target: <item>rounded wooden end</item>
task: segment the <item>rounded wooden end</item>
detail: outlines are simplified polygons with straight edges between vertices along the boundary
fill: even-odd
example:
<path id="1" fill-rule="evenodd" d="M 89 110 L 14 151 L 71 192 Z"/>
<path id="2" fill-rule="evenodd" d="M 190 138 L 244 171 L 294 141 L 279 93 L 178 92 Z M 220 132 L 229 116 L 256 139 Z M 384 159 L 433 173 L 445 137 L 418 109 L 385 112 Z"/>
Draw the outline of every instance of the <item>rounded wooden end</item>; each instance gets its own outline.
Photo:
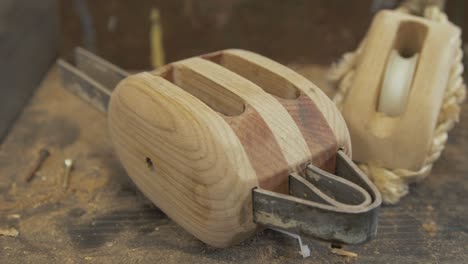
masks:
<path id="1" fill-rule="evenodd" d="M 109 132 L 118 156 L 131 178 L 144 194 L 172 219 L 205 243 L 217 247 L 224 247 L 240 241 L 251 235 L 257 227 L 252 220 L 251 189 L 258 185 L 256 175 L 237 136 L 219 114 L 196 98 L 164 78 L 146 73 L 142 73 L 128 78 L 120 83 L 112 95 L 109 107 Z"/>

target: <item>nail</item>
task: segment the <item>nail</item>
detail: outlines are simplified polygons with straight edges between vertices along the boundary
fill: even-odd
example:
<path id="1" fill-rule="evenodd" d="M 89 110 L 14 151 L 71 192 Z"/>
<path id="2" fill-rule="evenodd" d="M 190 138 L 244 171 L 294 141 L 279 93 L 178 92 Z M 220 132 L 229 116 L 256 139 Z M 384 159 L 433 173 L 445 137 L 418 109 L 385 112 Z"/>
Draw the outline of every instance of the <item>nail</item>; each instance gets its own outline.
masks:
<path id="1" fill-rule="evenodd" d="M 42 164 L 47 158 L 50 154 L 48 150 L 45 148 L 41 148 L 37 157 L 33 164 L 29 169 L 24 178 L 25 183 L 26 182 L 30 182 L 35 175 L 37 171 L 38 171 Z"/>
<path id="2" fill-rule="evenodd" d="M 65 168 L 65 173 L 63 179 L 63 189 L 67 189 L 68 188 L 68 184 L 71 170 L 73 165 L 73 160 L 71 159 L 66 159 L 64 160 Z"/>

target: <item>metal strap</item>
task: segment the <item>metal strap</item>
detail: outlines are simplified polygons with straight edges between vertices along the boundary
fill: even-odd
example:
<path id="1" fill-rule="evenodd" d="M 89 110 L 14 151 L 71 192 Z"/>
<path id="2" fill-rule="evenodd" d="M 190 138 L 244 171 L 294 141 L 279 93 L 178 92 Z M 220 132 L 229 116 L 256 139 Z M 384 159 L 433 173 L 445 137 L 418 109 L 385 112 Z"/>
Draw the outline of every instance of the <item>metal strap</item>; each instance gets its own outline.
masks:
<path id="1" fill-rule="evenodd" d="M 296 173 L 289 175 L 289 195 L 281 194 L 257 188 L 253 190 L 253 201 L 254 221 L 265 226 L 294 233 L 331 241 L 353 244 L 365 242 L 376 235 L 377 227 L 378 209 L 381 203 L 380 193 L 372 183 L 340 149 L 337 154 L 336 176 L 324 171 L 312 165 L 308 165 L 302 178 Z"/>
<path id="2" fill-rule="evenodd" d="M 112 91 L 121 80 L 130 75 L 129 73 L 93 54 L 81 48 L 76 48 L 74 53 L 76 66 L 60 58 L 57 62 L 61 79 L 65 88 L 86 101 L 96 108 L 105 113 L 109 102 Z"/>

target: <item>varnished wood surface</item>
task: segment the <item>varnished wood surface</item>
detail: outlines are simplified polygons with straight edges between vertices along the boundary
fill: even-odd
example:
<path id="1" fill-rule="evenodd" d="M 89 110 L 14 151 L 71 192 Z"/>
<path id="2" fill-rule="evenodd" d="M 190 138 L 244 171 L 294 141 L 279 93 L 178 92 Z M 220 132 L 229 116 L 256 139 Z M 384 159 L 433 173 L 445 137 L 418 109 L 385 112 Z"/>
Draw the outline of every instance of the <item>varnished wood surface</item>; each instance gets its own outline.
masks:
<path id="1" fill-rule="evenodd" d="M 242 244 L 222 250 L 210 247 L 195 238 L 153 206 L 131 182 L 113 152 L 107 130 L 106 119 L 102 114 L 61 88 L 56 70 L 52 70 L 0 148 L 0 228 L 11 227 L 20 231 L 17 238 L 0 236 L 0 263 L 167 263 L 171 264 L 190 263 L 399 263 L 466 263 L 468 259 L 466 248 L 468 237 L 468 168 L 466 161 L 468 157 L 468 107 L 464 103 L 460 123 L 450 134 L 448 144 L 441 158 L 436 163 L 431 175 L 421 184 L 412 186 L 411 193 L 396 206 L 386 206 L 381 209 L 378 236 L 367 244 L 343 248 L 358 253 L 358 258 L 346 258 L 330 253 L 330 244 L 310 240 L 306 240 L 311 250 L 311 257 L 303 260 L 299 254 L 297 241 L 269 230 L 260 233 Z M 28 185 L 21 181 L 22 174 L 35 156 L 41 145 L 47 146 L 52 153 L 36 176 Z M 324 67 L 297 65 L 293 67 L 323 88 L 327 87 L 324 78 L 326 72 Z M 60 180 L 63 170 L 63 160 L 70 157 L 75 159 L 75 166 L 70 178 L 70 189 L 65 192 L 61 190 Z M 330 96 L 332 91 L 324 90 Z"/>

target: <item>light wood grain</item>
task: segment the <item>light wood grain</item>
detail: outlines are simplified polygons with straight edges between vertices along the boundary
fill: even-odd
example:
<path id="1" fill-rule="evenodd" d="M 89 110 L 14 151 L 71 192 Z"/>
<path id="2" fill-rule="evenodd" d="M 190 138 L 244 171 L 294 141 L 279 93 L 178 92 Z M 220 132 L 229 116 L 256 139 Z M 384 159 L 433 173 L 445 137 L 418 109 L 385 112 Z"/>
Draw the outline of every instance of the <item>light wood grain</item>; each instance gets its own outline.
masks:
<path id="1" fill-rule="evenodd" d="M 362 55 L 357 67 L 352 86 L 344 99 L 342 111 L 350 131 L 353 144 L 353 159 L 362 162 L 369 162 L 379 166 L 395 169 L 399 168 L 413 170 L 419 170 L 423 163 L 427 152 L 431 145 L 437 119 L 450 72 L 450 68 L 460 33 L 457 28 L 449 24 L 433 22 L 422 18 L 393 11 L 381 11 L 375 18 L 367 35 Z M 377 111 L 381 86 L 390 52 L 395 49 L 404 56 L 420 53 L 410 90 L 406 108 L 401 115 L 392 117 Z"/>
<path id="2" fill-rule="evenodd" d="M 180 88 L 162 78 L 147 73 L 143 73 L 129 78 L 119 85 L 112 98 L 109 110 L 109 124 L 111 137 L 119 157 L 128 173 L 143 192 L 162 210 L 187 230 L 207 243 L 217 246 L 228 246 L 232 240 L 240 240 L 243 233 L 251 234 L 255 227 L 251 219 L 238 217 L 252 211 L 250 193 L 245 191 L 258 185 L 256 175 L 240 142 L 223 118 L 206 105 Z M 151 159 L 154 168 L 147 168 L 146 157 Z"/>
<path id="3" fill-rule="evenodd" d="M 298 87 L 315 87 L 305 79 L 299 84 L 287 78 L 292 71 L 265 58 L 261 61 L 242 60 L 237 65 L 251 69 L 257 74 L 238 74 L 225 64 L 212 62 L 209 56 L 191 58 L 173 63 L 150 73 L 142 73 L 128 78 L 119 84 L 112 96 L 109 108 L 109 130 L 117 153 L 129 175 L 150 200 L 189 232 L 206 243 L 218 247 L 229 246 L 246 238 L 256 230 L 252 215 L 251 192 L 254 186 L 285 193 L 287 189 L 287 177 L 289 172 L 299 172 L 310 162 L 330 172 L 334 172 L 335 156 L 338 147 L 350 145 L 342 139 L 343 145 L 338 144 L 338 139 L 318 105 L 317 97 L 310 97 Z M 283 85 L 271 86 L 277 80 L 282 80 Z M 263 63 L 271 63 L 276 69 L 272 72 L 269 65 Z"/>
<path id="4" fill-rule="evenodd" d="M 297 125 L 292 118 L 280 103 L 272 96 L 264 92 L 260 87 L 249 81 L 216 64 L 200 58 L 189 59 L 174 64 L 174 72 L 180 71 L 184 73 L 180 75 L 185 77 L 186 79 L 175 80 L 176 83 L 186 87 L 186 85 L 201 85 L 202 87 L 213 86 L 218 86 L 235 93 L 256 110 L 265 121 L 275 137 L 290 167 L 290 171 L 296 171 L 299 165 L 304 164 L 311 155 L 310 151 L 307 147 L 306 143 Z"/>

